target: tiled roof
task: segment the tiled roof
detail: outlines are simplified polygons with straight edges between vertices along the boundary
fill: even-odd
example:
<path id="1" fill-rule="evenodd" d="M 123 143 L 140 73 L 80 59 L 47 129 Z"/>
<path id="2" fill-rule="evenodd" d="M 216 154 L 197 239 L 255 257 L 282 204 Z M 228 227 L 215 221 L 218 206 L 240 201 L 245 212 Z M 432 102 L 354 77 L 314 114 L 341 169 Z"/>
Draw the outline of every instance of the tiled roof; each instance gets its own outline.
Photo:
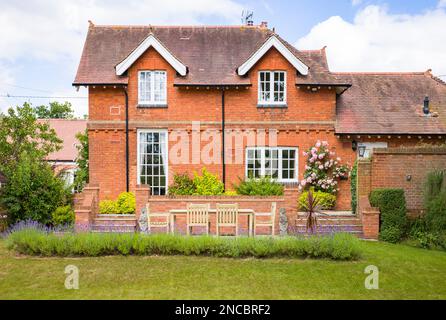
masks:
<path id="1" fill-rule="evenodd" d="M 336 133 L 347 134 L 446 134 L 446 87 L 445 83 L 431 75 L 430 71 L 417 73 L 337 73 L 336 76 L 352 83 L 352 87 L 338 97 L 337 106 L 337 116 Z M 423 105 L 426 95 L 430 100 L 430 109 L 437 117 L 431 115 L 426 117 L 423 113 Z"/>
<path id="2" fill-rule="evenodd" d="M 75 161 L 78 155 L 78 152 L 76 146 L 80 143 L 76 138 L 76 133 L 82 133 L 86 130 L 87 126 L 87 120 L 79 120 L 57 119 L 53 119 L 43 120 L 43 119 L 38 121 L 48 122 L 51 128 L 55 130 L 58 137 L 63 140 L 63 145 L 62 149 L 49 155 L 47 158 L 48 161 Z"/>
<path id="3" fill-rule="evenodd" d="M 128 80 L 126 76 L 116 76 L 115 67 L 121 62 L 151 33 L 176 57 L 188 67 L 188 74 L 184 77 L 176 75 L 175 84 L 192 84 L 201 85 L 212 84 L 216 85 L 223 84 L 250 84 L 249 78 L 237 76 L 237 68 L 241 65 L 272 35 L 276 35 L 293 54 L 310 68 L 308 76 L 298 76 L 298 82 L 309 83 L 317 83 L 322 82 L 332 84 L 336 79 L 328 71 L 324 50 L 310 51 L 300 51 L 282 39 L 272 31 L 266 28 L 241 26 L 171 26 L 167 27 L 157 26 L 97 26 L 91 25 L 89 29 L 83 52 L 74 85 L 97 84 L 126 84 Z"/>

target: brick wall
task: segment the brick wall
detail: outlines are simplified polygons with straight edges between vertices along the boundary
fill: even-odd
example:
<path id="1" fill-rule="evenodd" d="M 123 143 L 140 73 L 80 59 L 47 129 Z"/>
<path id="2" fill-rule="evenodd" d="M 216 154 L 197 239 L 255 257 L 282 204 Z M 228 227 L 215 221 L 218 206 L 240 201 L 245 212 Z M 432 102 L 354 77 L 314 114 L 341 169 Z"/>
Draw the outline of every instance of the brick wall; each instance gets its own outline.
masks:
<path id="1" fill-rule="evenodd" d="M 400 188 L 404 189 L 408 210 L 413 213 L 421 212 L 423 208 L 423 187 L 427 174 L 434 169 L 446 169 L 446 148 L 437 147 L 429 147 L 427 148 L 390 148 L 386 150 L 379 150 L 374 153 L 371 169 L 371 189 L 387 187 L 390 188 Z"/>

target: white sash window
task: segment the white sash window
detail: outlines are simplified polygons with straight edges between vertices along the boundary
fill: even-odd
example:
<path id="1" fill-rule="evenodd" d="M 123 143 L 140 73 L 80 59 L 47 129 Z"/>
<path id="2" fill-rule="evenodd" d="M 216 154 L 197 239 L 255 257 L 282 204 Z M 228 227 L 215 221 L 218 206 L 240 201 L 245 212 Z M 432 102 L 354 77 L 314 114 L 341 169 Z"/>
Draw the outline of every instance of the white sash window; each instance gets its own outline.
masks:
<path id="1" fill-rule="evenodd" d="M 281 182 L 297 182 L 298 172 L 298 148 L 278 147 L 251 147 L 246 149 L 246 178 L 254 178 L 269 177 L 274 180 Z"/>
<path id="2" fill-rule="evenodd" d="M 163 195 L 167 194 L 168 182 L 168 148 L 167 131 L 163 130 L 138 130 L 138 184 L 150 185 L 152 195 Z"/>
<path id="3" fill-rule="evenodd" d="M 138 105 L 167 105 L 167 79 L 166 71 L 140 71 L 138 75 Z"/>

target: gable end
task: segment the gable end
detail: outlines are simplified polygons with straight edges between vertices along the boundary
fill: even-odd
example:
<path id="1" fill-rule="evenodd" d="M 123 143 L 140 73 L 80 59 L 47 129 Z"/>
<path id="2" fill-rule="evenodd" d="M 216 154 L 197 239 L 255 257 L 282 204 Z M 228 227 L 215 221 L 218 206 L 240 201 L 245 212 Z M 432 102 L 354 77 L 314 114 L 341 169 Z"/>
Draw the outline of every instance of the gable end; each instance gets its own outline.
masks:
<path id="1" fill-rule="evenodd" d="M 308 75 L 309 68 L 290 51 L 276 36 L 271 36 L 256 52 L 237 69 L 238 75 L 243 76 L 266 54 L 267 51 L 273 47 L 277 49 L 302 75 Z"/>
<path id="2" fill-rule="evenodd" d="M 153 47 L 173 68 L 182 76 L 186 76 L 187 72 L 187 67 L 172 54 L 153 34 L 151 34 L 134 50 L 121 62 L 115 67 L 116 71 L 116 75 L 121 76 L 125 73 L 142 54 L 151 47 Z"/>

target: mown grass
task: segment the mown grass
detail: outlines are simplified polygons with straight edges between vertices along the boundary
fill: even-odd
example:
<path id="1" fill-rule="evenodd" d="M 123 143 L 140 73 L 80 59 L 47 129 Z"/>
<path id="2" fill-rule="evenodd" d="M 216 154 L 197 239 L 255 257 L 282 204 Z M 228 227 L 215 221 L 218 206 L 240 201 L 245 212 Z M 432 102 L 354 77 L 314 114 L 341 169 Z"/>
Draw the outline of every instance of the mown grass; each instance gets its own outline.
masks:
<path id="1" fill-rule="evenodd" d="M 291 259 L 287 258 L 257 259 L 238 259 L 186 256 L 115 256 L 79 258 L 50 258 L 23 256 L 6 249 L 6 242 L 0 239 L 0 299 L 446 299 L 446 253 L 378 242 L 361 242 L 362 258 L 357 261 L 336 261 L 325 259 Z M 64 288 L 65 275 L 64 270 L 67 265 L 76 265 L 80 271 L 79 290 L 68 290 Z M 372 264 L 379 268 L 379 290 L 368 290 L 364 288 L 365 267 Z"/>
<path id="2" fill-rule="evenodd" d="M 233 239 L 201 236 L 197 237 L 190 237 L 161 234 L 156 235 L 130 234 L 67 233 L 60 235 L 34 229 L 22 229 L 12 233 L 7 237 L 8 248 L 14 250 L 19 253 L 28 255 L 69 257 L 84 256 L 91 257 L 113 255 L 138 255 L 142 256 L 161 255 L 205 256 L 235 258 L 244 258 L 248 257 L 261 258 L 283 257 L 290 258 L 329 258 L 335 260 L 354 260 L 360 258 L 359 240 L 350 234 L 338 234 L 327 236 L 317 236 L 306 238 L 287 237 L 279 238 L 239 238 Z"/>

